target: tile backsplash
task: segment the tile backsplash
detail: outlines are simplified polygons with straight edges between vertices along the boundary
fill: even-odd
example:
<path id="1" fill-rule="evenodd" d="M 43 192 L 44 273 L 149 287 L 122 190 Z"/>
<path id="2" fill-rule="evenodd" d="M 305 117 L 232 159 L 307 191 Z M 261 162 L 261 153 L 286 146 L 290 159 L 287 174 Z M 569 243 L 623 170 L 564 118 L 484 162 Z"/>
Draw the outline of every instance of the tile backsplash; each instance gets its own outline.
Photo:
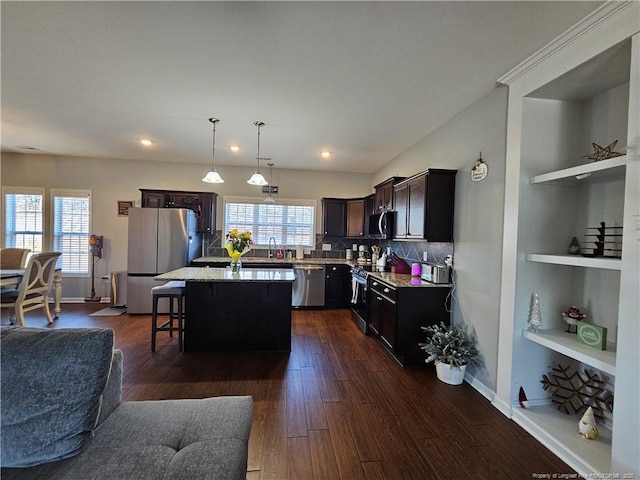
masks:
<path id="1" fill-rule="evenodd" d="M 316 234 L 316 244 L 310 255 L 304 256 L 314 258 L 346 258 L 346 250 L 355 245 L 367 245 L 369 252 L 372 245 L 379 245 L 382 252 L 386 252 L 387 246 L 391 246 L 391 250 L 409 263 L 417 261 L 423 261 L 423 251 L 427 253 L 429 263 L 443 264 L 446 256 L 453 254 L 453 243 L 447 242 L 407 241 L 377 240 L 339 237 L 324 237 Z M 204 239 L 205 243 L 204 255 L 209 256 L 220 257 L 227 256 L 226 249 L 222 248 L 223 235 L 221 230 L 216 230 L 213 234 L 209 235 Z M 253 249 L 246 254 L 250 257 L 267 257 L 268 249 Z M 322 250 L 323 244 L 331 244 L 331 250 Z M 357 252 L 354 252 L 354 258 L 357 258 Z"/>

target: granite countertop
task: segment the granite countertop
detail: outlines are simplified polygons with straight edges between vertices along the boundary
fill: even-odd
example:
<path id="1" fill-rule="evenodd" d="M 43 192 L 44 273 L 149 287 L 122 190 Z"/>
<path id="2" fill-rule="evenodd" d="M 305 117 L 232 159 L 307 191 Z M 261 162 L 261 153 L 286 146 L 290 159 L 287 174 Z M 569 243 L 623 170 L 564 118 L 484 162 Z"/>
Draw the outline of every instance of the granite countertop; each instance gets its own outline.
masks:
<path id="1" fill-rule="evenodd" d="M 413 277 L 408 274 L 398 274 L 387 272 L 371 271 L 370 275 L 383 281 L 397 288 L 413 287 L 411 288 L 451 288 L 453 284 L 436 284 L 422 280 L 418 277 Z M 331 258 L 306 258 L 302 260 L 298 260 L 294 259 L 290 260 L 261 257 L 242 257 L 240 262 L 257 264 L 262 263 L 275 264 L 280 263 L 288 265 L 294 264 L 339 265 L 348 265 L 352 267 L 358 265 L 357 261 L 351 260 Z M 230 263 L 230 257 L 212 257 L 208 256 L 194 259 L 192 263 Z M 241 269 L 241 272 L 255 270 L 261 271 L 264 269 L 256 268 Z"/>
<path id="2" fill-rule="evenodd" d="M 157 280 L 162 281 L 180 280 L 194 282 L 291 282 L 295 281 L 295 274 L 292 268 L 259 268 L 241 269 L 236 273 L 232 273 L 230 268 L 184 267 L 153 277 Z"/>
<path id="3" fill-rule="evenodd" d="M 290 260 L 286 259 L 281 259 L 260 257 L 242 256 L 240 262 L 243 263 L 264 263 L 275 264 L 279 263 L 286 264 L 335 264 L 352 266 L 357 265 L 355 261 L 337 258 L 314 258 L 296 259 L 294 258 Z M 230 257 L 221 257 L 204 256 L 204 257 L 195 258 L 192 263 L 230 263 Z"/>
<path id="4" fill-rule="evenodd" d="M 422 280 L 420 277 L 414 277 L 408 274 L 399 274 L 388 272 L 383 272 L 375 271 L 368 274 L 375 279 L 381 280 L 397 288 L 440 288 L 445 287 L 450 288 L 453 284 L 436 284 Z"/>

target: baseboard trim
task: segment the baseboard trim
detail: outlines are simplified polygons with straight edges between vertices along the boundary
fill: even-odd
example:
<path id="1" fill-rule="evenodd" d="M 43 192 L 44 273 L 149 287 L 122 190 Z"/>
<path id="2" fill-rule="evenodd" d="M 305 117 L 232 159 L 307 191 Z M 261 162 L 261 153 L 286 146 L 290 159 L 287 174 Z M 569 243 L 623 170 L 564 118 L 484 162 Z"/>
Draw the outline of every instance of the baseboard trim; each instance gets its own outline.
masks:
<path id="1" fill-rule="evenodd" d="M 473 376 L 466 373 L 464 379 L 465 383 L 466 382 L 491 402 L 492 402 L 495 396 L 495 392 L 488 387 L 483 383 Z"/>

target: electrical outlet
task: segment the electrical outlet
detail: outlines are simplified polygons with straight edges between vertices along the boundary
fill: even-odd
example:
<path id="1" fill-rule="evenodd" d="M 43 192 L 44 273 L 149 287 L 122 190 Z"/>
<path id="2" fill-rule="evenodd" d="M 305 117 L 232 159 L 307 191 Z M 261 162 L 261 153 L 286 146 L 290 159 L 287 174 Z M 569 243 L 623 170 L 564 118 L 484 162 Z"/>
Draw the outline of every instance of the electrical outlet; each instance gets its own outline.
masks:
<path id="1" fill-rule="evenodd" d="M 322 250 L 325 251 L 330 251 L 331 249 L 331 244 L 323 243 L 322 246 Z"/>

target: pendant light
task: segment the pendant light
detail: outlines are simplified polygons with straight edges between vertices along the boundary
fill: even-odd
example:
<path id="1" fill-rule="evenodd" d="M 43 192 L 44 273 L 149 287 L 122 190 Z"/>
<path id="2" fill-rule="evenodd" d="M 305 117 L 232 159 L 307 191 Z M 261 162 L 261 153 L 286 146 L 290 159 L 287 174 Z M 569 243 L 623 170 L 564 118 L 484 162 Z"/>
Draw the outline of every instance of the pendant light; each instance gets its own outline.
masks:
<path id="1" fill-rule="evenodd" d="M 212 169 L 202 179 L 203 182 L 210 183 L 224 183 L 224 181 L 216 170 L 215 165 L 215 143 L 216 125 L 220 120 L 216 118 L 209 118 L 209 120 L 213 125 L 212 155 Z"/>
<path id="2" fill-rule="evenodd" d="M 268 190 L 268 194 L 263 201 L 263 203 L 270 204 L 276 204 L 276 201 L 272 195 L 271 191 L 272 173 L 271 174 L 272 170 L 273 163 L 268 163 L 269 169 L 269 177 Z"/>
<path id="3" fill-rule="evenodd" d="M 260 172 L 259 168 L 260 154 L 260 128 L 265 124 L 260 121 L 255 121 L 254 124 L 258 129 L 257 138 L 257 155 L 256 160 L 257 164 L 257 168 L 255 172 L 247 182 L 248 184 L 262 186 L 267 185 L 268 183 Z"/>

